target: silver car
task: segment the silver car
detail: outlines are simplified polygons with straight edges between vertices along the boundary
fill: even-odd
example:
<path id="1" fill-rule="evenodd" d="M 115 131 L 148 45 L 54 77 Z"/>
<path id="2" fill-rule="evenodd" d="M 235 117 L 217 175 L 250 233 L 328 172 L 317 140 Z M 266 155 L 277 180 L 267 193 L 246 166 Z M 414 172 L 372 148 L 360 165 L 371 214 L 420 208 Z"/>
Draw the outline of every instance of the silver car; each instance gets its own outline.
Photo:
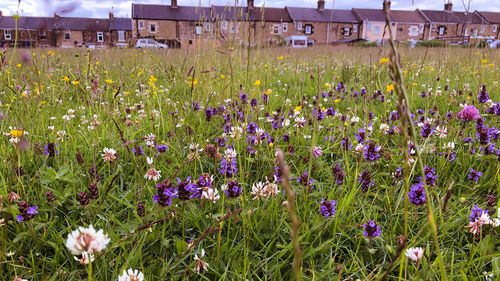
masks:
<path id="1" fill-rule="evenodd" d="M 168 46 L 165 44 L 160 43 L 152 39 L 138 39 L 135 46 L 137 48 L 155 48 L 164 49 L 168 49 Z"/>

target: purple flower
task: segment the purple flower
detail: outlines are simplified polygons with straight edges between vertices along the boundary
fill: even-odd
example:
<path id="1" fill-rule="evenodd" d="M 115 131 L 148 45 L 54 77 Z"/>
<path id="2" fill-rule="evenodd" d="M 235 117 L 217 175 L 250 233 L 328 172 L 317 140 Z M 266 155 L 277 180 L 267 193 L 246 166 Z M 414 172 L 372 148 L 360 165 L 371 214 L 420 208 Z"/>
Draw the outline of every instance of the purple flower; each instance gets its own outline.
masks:
<path id="1" fill-rule="evenodd" d="M 414 185 L 412 185 L 410 190 L 408 193 L 409 198 L 409 202 L 417 206 L 422 205 L 426 202 L 425 192 L 424 185 L 423 181 L 420 182 Z"/>
<path id="2" fill-rule="evenodd" d="M 54 157 L 58 155 L 59 155 L 59 151 L 55 148 L 58 146 L 58 143 L 54 143 L 50 142 L 44 146 L 44 154 L 49 157 Z"/>
<path id="3" fill-rule="evenodd" d="M 139 156 L 144 154 L 144 150 L 143 150 L 142 146 L 135 146 L 133 149 L 133 151 L 134 155 Z"/>
<path id="4" fill-rule="evenodd" d="M 229 163 L 223 156 L 221 159 L 219 171 L 222 175 L 226 177 L 231 178 L 235 175 L 238 170 L 236 166 L 236 158 L 231 158 Z"/>
<path id="5" fill-rule="evenodd" d="M 166 144 L 162 144 L 164 145 L 156 145 L 156 150 L 161 153 L 163 153 L 167 151 L 168 149 L 168 145 Z"/>
<path id="6" fill-rule="evenodd" d="M 476 120 L 481 118 L 479 110 L 472 105 L 466 105 L 461 111 L 456 114 L 457 118 L 458 118 L 466 122 L 468 122 Z"/>
<path id="7" fill-rule="evenodd" d="M 314 158 L 316 158 L 321 156 L 323 151 L 322 151 L 321 147 L 314 147 L 312 150 L 313 159 Z"/>
<path id="8" fill-rule="evenodd" d="M 192 102 L 192 107 L 194 111 L 196 111 L 200 109 L 199 102 Z"/>
<path id="9" fill-rule="evenodd" d="M 223 189 L 227 197 L 232 198 L 236 198 L 240 196 L 242 192 L 242 188 L 235 179 L 234 181 L 229 181 L 228 184 L 223 186 Z"/>
<path id="10" fill-rule="evenodd" d="M 364 230 L 363 235 L 366 237 L 374 238 L 382 235 L 381 234 L 380 228 L 374 221 L 370 220 L 368 220 L 363 226 Z"/>
<path id="11" fill-rule="evenodd" d="M 22 215 L 18 215 L 16 216 L 17 220 L 18 223 L 24 220 L 23 216 Z"/>
<path id="12" fill-rule="evenodd" d="M 483 174 L 483 173 L 479 171 L 474 171 L 471 167 L 469 170 L 468 179 L 469 179 L 475 182 L 478 182 L 481 177 Z"/>
<path id="13" fill-rule="evenodd" d="M 484 213 L 488 214 L 488 210 L 484 210 L 480 208 L 476 205 L 474 205 L 473 209 L 472 207 L 470 218 L 469 216 L 470 222 L 474 222 Z"/>
<path id="14" fill-rule="evenodd" d="M 421 127 L 420 133 L 422 137 L 426 138 L 432 135 L 434 130 L 431 123 L 427 121 Z"/>
<path id="15" fill-rule="evenodd" d="M 163 207 L 171 205 L 173 198 L 178 197 L 178 193 L 177 188 L 174 188 L 169 180 L 165 180 L 161 183 L 157 184 L 157 193 L 153 198 L 155 202 L 156 203 Z"/>
<path id="16" fill-rule="evenodd" d="M 194 184 L 191 181 L 189 175 L 186 180 L 187 181 L 181 181 L 180 178 L 177 178 L 177 182 L 178 186 L 177 188 L 178 194 L 178 198 L 181 200 L 185 201 L 189 200 L 196 191 L 198 187 Z"/>
<path id="17" fill-rule="evenodd" d="M 361 175 L 358 180 L 361 184 L 362 189 L 363 193 L 366 193 L 368 191 L 369 187 L 373 186 L 375 182 L 374 180 L 371 180 L 371 176 L 369 171 L 367 170 L 363 170 L 365 171 L 362 171 Z"/>
<path id="18" fill-rule="evenodd" d="M 478 99 L 479 103 L 485 103 L 489 100 L 489 96 L 486 90 L 486 86 L 484 84 L 481 89 L 481 91 L 478 96 Z"/>
<path id="19" fill-rule="evenodd" d="M 397 182 L 398 181 L 402 179 L 403 178 L 402 169 L 403 168 L 399 167 L 398 168 L 395 173 L 394 171 L 392 175 L 393 176 L 393 180 Z"/>
<path id="20" fill-rule="evenodd" d="M 37 208 L 39 207 L 35 206 L 31 206 L 33 207 L 29 207 L 27 211 L 27 214 L 32 215 L 34 215 L 38 213 Z"/>
<path id="21" fill-rule="evenodd" d="M 374 142 L 373 141 L 369 141 L 365 144 L 364 151 L 364 159 L 365 159 L 372 162 L 380 158 L 380 156 L 379 152 L 381 148 L 380 146 L 376 146 Z"/>
<path id="22" fill-rule="evenodd" d="M 349 137 L 344 137 L 343 139 L 342 137 L 341 143 L 340 141 L 341 147 L 345 150 L 350 150 L 352 148 L 352 144 L 349 141 Z"/>
<path id="23" fill-rule="evenodd" d="M 342 168 L 340 163 L 337 164 L 337 165 L 332 168 L 333 175 L 336 181 L 336 183 L 340 185 L 343 184 L 344 176 L 344 172 Z"/>
<path id="24" fill-rule="evenodd" d="M 330 217 L 335 215 L 336 213 L 335 207 L 337 202 L 333 200 L 328 201 L 323 199 L 322 198 L 321 204 L 319 210 L 321 214 L 322 215 L 326 218 Z"/>
<path id="25" fill-rule="evenodd" d="M 432 168 L 426 165 L 424 170 L 426 183 L 430 186 L 434 186 L 435 184 L 436 179 L 440 176 L 436 175 L 435 168 Z"/>
<path id="26" fill-rule="evenodd" d="M 309 186 L 312 185 L 313 181 L 313 179 L 309 177 L 309 174 L 307 170 L 301 175 L 302 176 L 296 178 L 296 181 L 301 184 L 305 186 Z"/>

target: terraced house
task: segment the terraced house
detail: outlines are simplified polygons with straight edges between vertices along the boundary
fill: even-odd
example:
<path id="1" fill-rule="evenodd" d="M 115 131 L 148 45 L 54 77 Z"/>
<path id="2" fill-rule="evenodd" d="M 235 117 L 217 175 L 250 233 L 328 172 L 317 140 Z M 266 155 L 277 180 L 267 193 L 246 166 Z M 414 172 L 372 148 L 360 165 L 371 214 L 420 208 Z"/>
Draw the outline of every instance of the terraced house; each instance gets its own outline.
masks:
<path id="1" fill-rule="evenodd" d="M 11 16 L 0 16 L 0 46 L 14 46 L 16 39 L 16 26 L 17 28 L 17 44 L 21 47 L 59 47 L 68 48 L 85 46 L 90 47 L 103 48 L 115 46 L 120 42 L 125 43 L 131 39 L 131 20 L 126 18 L 116 18 L 110 12 L 110 18 L 106 19 L 61 17 L 56 14 L 52 17 L 20 17 L 17 21 L 17 27 L 15 18 Z"/>

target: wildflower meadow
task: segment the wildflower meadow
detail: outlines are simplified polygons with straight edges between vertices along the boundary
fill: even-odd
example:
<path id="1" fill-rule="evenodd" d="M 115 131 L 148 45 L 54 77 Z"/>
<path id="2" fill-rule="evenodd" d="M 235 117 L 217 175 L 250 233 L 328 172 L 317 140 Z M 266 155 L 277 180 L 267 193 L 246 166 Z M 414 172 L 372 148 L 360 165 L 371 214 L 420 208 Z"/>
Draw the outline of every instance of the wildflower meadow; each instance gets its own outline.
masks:
<path id="1" fill-rule="evenodd" d="M 453 47 L 412 49 L 400 45 L 398 58 L 389 47 L 316 47 L 298 50 L 287 48 L 235 48 L 223 43 L 215 49 L 166 50 L 2 49 L 0 60 L 0 152 L 0 280 L 194 280 L 320 280 L 500 280 L 499 206 L 500 176 L 500 86 L 500 53 L 495 50 Z"/>

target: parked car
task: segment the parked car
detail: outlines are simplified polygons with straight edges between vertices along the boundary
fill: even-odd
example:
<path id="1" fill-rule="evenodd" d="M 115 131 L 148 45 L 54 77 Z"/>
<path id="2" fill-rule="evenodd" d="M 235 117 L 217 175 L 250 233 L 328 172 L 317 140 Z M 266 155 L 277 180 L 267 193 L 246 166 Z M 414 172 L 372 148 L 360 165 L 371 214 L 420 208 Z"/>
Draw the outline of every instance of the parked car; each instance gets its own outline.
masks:
<path id="1" fill-rule="evenodd" d="M 135 47 L 138 48 L 153 48 L 166 49 L 169 47 L 165 44 L 159 43 L 152 39 L 139 39 L 136 43 Z"/>
<path id="2" fill-rule="evenodd" d="M 487 42 L 490 48 L 500 48 L 500 40 L 488 40 L 488 42 Z"/>

